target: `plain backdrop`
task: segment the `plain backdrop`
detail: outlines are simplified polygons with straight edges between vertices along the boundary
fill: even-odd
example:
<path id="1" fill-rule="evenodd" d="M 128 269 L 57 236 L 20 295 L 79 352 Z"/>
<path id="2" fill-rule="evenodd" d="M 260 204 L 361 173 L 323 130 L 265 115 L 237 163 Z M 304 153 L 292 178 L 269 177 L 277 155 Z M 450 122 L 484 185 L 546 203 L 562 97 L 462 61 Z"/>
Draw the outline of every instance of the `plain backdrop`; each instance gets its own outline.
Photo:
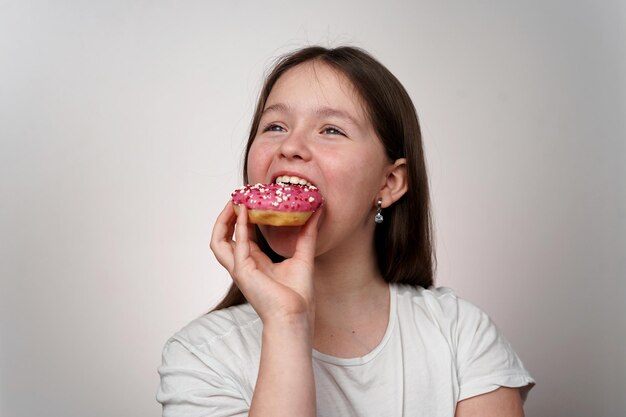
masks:
<path id="1" fill-rule="evenodd" d="M 429 167 L 439 263 L 436 284 L 449 287 L 490 313 L 537 381 L 525 406 L 529 417 L 617 417 L 626 415 L 626 181 L 626 60 L 625 1 L 514 1 L 277 1 L 0 1 L 0 415 L 14 417 L 159 416 L 161 406 L 155 401 L 161 350 L 167 338 L 191 320 L 208 311 L 223 294 L 231 281 L 207 249 L 213 222 L 235 186 L 240 185 L 241 156 L 253 107 L 264 72 L 277 55 L 307 44 L 355 45 L 369 50 L 403 81 L 419 112 Z"/>

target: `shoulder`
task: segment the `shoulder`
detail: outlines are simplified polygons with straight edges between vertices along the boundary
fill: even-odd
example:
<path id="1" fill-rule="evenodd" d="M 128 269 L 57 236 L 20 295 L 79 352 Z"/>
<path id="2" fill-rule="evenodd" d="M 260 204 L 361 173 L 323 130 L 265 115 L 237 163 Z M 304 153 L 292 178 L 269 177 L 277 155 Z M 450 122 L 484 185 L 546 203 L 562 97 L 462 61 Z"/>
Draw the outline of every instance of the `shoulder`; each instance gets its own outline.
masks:
<path id="1" fill-rule="evenodd" d="M 262 323 L 259 317 L 249 304 L 244 304 L 210 312 L 192 321 L 177 332 L 168 340 L 167 344 L 176 343 L 195 354 L 211 353 L 211 355 L 227 353 L 231 355 L 243 356 L 250 353 L 257 344 L 260 350 L 260 337 L 262 329 Z"/>
<path id="2" fill-rule="evenodd" d="M 465 323 L 469 320 L 486 318 L 486 314 L 477 306 L 457 296 L 455 292 L 451 289 L 446 287 L 433 287 L 425 288 L 406 285 L 394 285 L 398 306 L 399 312 L 410 310 L 425 316 L 432 321 L 442 324 Z"/>
<path id="3" fill-rule="evenodd" d="M 458 296 L 452 289 L 445 287 L 435 287 L 425 288 L 402 285 L 395 288 L 397 296 L 397 308 L 399 320 L 411 321 L 423 330 L 429 327 L 436 329 L 436 333 L 444 338 L 452 350 L 458 353 L 471 344 L 478 337 L 490 336 L 492 338 L 501 336 L 496 325 L 484 311 L 472 303 Z"/>
<path id="4" fill-rule="evenodd" d="M 165 344 L 162 354 L 162 363 L 158 370 L 161 380 L 156 399 L 163 404 L 163 415 L 178 415 L 183 412 L 199 411 L 206 412 L 212 415 L 238 415 L 248 409 L 257 372 L 260 353 L 261 322 L 258 316 L 248 304 L 211 312 L 192 321 L 172 336 Z"/>
<path id="5" fill-rule="evenodd" d="M 460 389 L 459 400 L 495 390 L 500 386 L 511 387 L 526 387 L 522 391 L 523 399 L 534 381 L 513 349 L 491 318 L 477 306 L 457 296 L 451 289 L 442 287 L 438 288 L 432 287 L 427 289 L 404 286 L 396 286 L 397 304 L 399 320 L 410 321 L 423 334 L 429 331 L 428 338 L 429 343 L 437 339 L 443 339 L 449 348 L 459 382 Z"/>

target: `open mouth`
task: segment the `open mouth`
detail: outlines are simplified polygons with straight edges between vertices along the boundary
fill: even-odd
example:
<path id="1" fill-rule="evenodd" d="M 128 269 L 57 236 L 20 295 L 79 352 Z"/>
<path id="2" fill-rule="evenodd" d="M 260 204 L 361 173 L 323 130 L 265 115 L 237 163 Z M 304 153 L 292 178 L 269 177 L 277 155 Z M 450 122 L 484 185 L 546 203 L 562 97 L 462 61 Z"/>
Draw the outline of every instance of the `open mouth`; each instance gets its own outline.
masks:
<path id="1" fill-rule="evenodd" d="M 305 186 L 314 187 L 314 185 L 306 179 L 296 176 L 284 175 L 282 176 L 278 176 L 274 181 L 275 183 L 284 184 L 298 185 Z"/>

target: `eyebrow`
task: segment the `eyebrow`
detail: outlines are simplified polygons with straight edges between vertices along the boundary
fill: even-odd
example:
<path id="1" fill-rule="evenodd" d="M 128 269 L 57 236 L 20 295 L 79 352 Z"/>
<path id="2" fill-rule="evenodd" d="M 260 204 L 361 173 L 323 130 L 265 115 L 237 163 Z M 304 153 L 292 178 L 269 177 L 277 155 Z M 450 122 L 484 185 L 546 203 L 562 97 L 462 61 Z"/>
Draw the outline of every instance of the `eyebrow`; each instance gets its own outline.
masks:
<path id="1" fill-rule="evenodd" d="M 314 112 L 317 116 L 322 117 L 334 117 L 341 118 L 347 120 L 356 126 L 360 126 L 360 124 L 355 117 L 348 112 L 333 108 L 325 106 L 317 109 Z M 293 113 L 293 109 L 286 104 L 282 103 L 275 103 L 265 108 L 262 113 L 265 114 L 270 112 L 289 113 Z"/>
<path id="2" fill-rule="evenodd" d="M 316 110 L 316 112 L 319 116 L 326 117 L 335 117 L 345 119 L 347 120 L 356 126 L 360 126 L 355 117 L 347 112 L 340 110 L 328 107 L 323 107 Z"/>
<path id="3" fill-rule="evenodd" d="M 263 115 L 267 113 L 273 112 L 284 113 L 291 113 L 292 111 L 290 107 L 285 104 L 281 103 L 276 103 L 265 108 L 262 112 Z"/>

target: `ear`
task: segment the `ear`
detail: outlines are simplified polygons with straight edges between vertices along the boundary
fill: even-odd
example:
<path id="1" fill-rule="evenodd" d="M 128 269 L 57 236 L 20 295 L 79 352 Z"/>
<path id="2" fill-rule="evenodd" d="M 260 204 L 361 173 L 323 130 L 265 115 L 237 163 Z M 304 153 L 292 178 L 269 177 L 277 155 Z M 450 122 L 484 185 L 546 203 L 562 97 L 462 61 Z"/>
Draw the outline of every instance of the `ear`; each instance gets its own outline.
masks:
<path id="1" fill-rule="evenodd" d="M 385 181 L 376 198 L 382 198 L 382 208 L 386 208 L 393 204 L 405 194 L 408 188 L 406 162 L 406 158 L 401 158 L 397 160 L 387 168 L 386 173 Z"/>

